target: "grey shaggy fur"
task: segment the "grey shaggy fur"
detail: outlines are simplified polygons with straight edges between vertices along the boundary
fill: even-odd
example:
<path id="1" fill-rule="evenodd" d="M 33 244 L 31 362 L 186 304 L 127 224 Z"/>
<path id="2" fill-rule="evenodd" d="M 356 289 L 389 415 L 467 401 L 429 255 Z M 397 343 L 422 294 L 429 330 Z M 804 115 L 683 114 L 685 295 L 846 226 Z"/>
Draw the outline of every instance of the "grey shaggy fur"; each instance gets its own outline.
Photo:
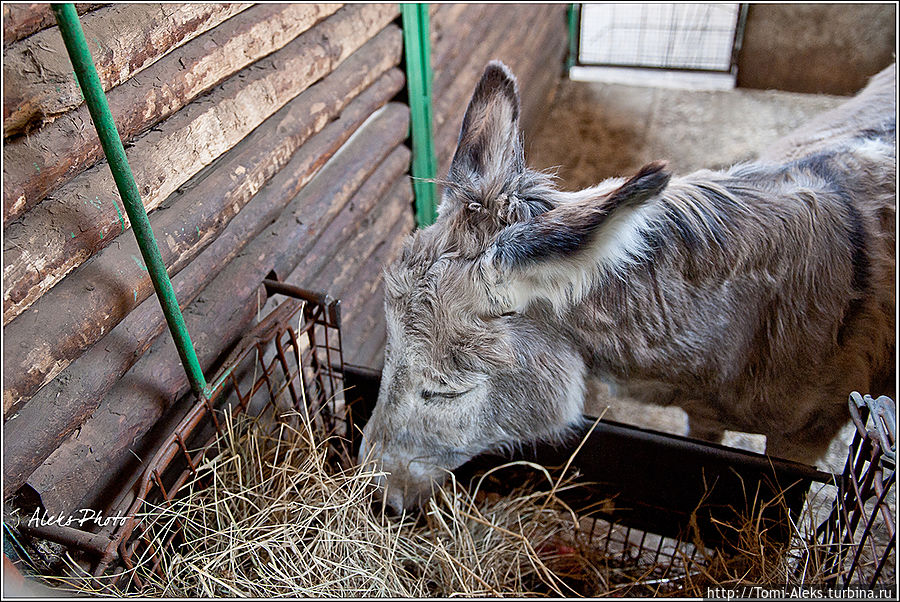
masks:
<path id="1" fill-rule="evenodd" d="M 385 276 L 388 337 L 382 387 L 374 414 L 366 427 L 361 457 L 374 459 L 389 475 L 383 482 L 387 503 L 397 509 L 418 503 L 453 469 L 480 452 L 540 440 L 559 439 L 581 414 L 587 378 L 601 378 L 635 398 L 683 407 L 689 415 L 692 436 L 716 440 L 725 428 L 766 434 L 770 454 L 812 463 L 846 420 L 848 393 L 893 394 L 894 372 L 896 139 L 895 66 L 881 73 L 856 97 L 770 148 L 758 161 L 671 178 L 660 162 L 648 165 L 632 178 L 610 180 L 576 193 L 556 190 L 552 177 L 526 168 L 518 124 L 519 96 L 515 78 L 502 63 L 489 63 L 468 107 L 435 224 L 413 234 Z"/>

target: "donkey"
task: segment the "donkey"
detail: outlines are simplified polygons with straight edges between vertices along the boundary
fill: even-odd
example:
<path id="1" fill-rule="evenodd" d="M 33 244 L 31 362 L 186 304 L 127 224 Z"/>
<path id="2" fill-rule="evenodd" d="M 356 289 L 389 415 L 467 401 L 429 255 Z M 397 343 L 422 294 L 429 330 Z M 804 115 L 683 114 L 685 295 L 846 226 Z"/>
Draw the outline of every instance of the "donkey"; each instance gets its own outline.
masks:
<path id="1" fill-rule="evenodd" d="M 422 502 L 447 473 L 479 453 L 539 441 L 560 441 L 581 418 L 587 378 L 600 378 L 635 398 L 685 408 L 692 436 L 715 441 L 726 427 L 767 435 L 767 454 L 814 462 L 847 419 L 847 397 L 852 390 L 891 395 L 894 377 L 895 67 L 876 76 L 859 96 L 772 148 L 763 158 L 719 171 L 704 170 L 674 179 L 661 162 L 649 163 L 630 178 L 613 178 L 577 193 L 558 190 L 551 175 L 526 168 L 520 131 L 518 82 L 502 62 L 489 62 L 468 106 L 443 192 L 436 223 L 411 235 L 397 260 L 384 272 L 387 337 L 383 378 L 376 407 L 364 431 L 360 459 L 373 458 L 388 476 L 381 480 L 385 502 L 396 511 Z"/>

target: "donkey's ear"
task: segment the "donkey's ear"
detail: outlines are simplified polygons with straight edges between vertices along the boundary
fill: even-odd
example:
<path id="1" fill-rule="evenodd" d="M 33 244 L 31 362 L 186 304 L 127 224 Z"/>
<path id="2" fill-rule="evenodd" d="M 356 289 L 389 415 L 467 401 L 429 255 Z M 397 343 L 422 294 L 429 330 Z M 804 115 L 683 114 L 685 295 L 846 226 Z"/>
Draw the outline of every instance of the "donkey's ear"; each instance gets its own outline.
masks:
<path id="1" fill-rule="evenodd" d="M 501 61 L 490 61 L 476 87 L 465 114 L 461 128 L 457 148 L 451 164 L 449 176 L 451 181 L 462 182 L 470 181 L 473 176 L 480 177 L 503 170 L 514 169 L 517 173 L 524 170 L 524 153 L 518 125 L 520 101 L 516 78 Z"/>
<path id="2" fill-rule="evenodd" d="M 582 299 L 591 289 L 598 275 L 634 261 L 647 250 L 642 232 L 647 222 L 646 202 L 662 192 L 671 178 L 663 162 L 654 162 L 645 166 L 634 176 L 612 190 L 602 186 L 576 193 L 572 200 L 525 221 L 513 224 L 502 230 L 483 258 L 488 291 L 495 309 L 504 311 L 521 310 L 537 297 L 549 299 L 558 309 Z"/>

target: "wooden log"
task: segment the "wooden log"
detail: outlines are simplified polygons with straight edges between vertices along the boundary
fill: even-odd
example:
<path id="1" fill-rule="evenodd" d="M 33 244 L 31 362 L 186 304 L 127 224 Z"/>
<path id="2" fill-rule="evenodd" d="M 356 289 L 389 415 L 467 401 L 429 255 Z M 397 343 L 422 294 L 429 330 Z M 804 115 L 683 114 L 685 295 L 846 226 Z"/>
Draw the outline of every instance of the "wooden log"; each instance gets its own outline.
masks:
<path id="1" fill-rule="evenodd" d="M 386 330 L 384 304 L 384 284 L 381 280 L 371 298 L 352 319 L 347 320 L 343 329 L 342 340 L 347 342 L 345 346 L 345 363 L 380 370 L 383 366 L 383 350 L 386 340 Z"/>
<path id="2" fill-rule="evenodd" d="M 175 48 L 250 6 L 246 4 L 133 4 L 111 5 L 85 15 L 82 23 L 102 86 L 106 91 L 125 81 Z M 49 28 L 4 49 L 3 72 L 4 76 L 3 113 L 5 138 L 20 133 L 28 128 L 74 108 L 84 102 L 63 42 L 57 28 Z"/>
<path id="3" fill-rule="evenodd" d="M 383 283 L 380 271 L 372 272 L 370 264 L 359 268 L 352 277 L 350 286 L 334 295 L 342 300 L 342 342 L 344 361 L 351 364 L 372 367 L 381 367 L 371 361 L 383 346 L 386 334 L 385 323 Z M 371 254 L 376 257 L 379 268 L 385 264 L 397 254 L 405 237 L 416 224 L 412 212 L 405 212 L 394 225 L 386 227 L 387 235 Z"/>
<path id="4" fill-rule="evenodd" d="M 255 61 L 279 49 L 315 24 L 338 9 L 340 4 L 268 4 L 254 6 L 182 46 L 177 53 L 170 53 L 122 86 L 115 87 L 107 93 L 110 110 L 124 143 L 178 110 L 212 86 Z M 52 191 L 102 158 L 102 150 L 86 106 L 82 105 L 28 136 L 4 145 L 3 189 L 4 225 L 26 212 Z"/>
<path id="5" fill-rule="evenodd" d="M 438 177 L 445 177 L 453 154 L 466 105 L 487 61 L 496 58 L 501 59 L 512 67 L 512 60 L 521 55 L 521 47 L 529 45 L 529 37 L 534 25 L 519 17 L 526 25 L 509 29 L 512 14 L 507 6 L 492 6 L 494 11 L 490 16 L 494 25 L 494 30 L 484 41 L 483 45 L 475 46 L 475 50 L 468 55 L 465 63 L 459 70 L 453 84 L 447 87 L 443 96 L 437 98 L 435 114 L 435 147 L 439 168 Z M 521 6 L 515 8 L 530 11 L 532 7 Z"/>
<path id="6" fill-rule="evenodd" d="M 473 30 L 484 31 L 483 26 L 490 25 L 482 19 L 487 9 L 486 5 L 449 4 L 440 5 L 440 9 L 432 20 L 432 28 L 430 37 L 431 45 L 431 59 L 434 76 L 432 87 L 433 94 L 437 90 L 436 81 L 443 75 L 447 68 L 449 59 L 463 53 L 466 48 L 463 44 L 468 40 L 476 39 Z"/>
<path id="7" fill-rule="evenodd" d="M 135 141 L 129 153 L 129 160 L 146 210 L 151 211 L 189 179 L 238 142 L 291 99 L 332 70 L 390 22 L 397 10 L 396 5 L 378 5 L 370 4 L 345 7 L 277 52 L 245 69 L 216 88 L 200 102 L 192 103 Z M 108 244 L 129 227 L 127 218 L 121 210 L 114 181 L 106 164 L 98 164 L 62 187 L 6 229 L 4 253 L 4 324 L 20 313 L 75 268 Z"/>
<path id="8" fill-rule="evenodd" d="M 496 23 L 491 20 L 492 8 L 487 5 L 468 5 L 469 7 L 452 30 L 448 30 L 442 38 L 435 41 L 434 66 L 435 77 L 432 86 L 433 98 L 441 98 L 447 94 L 447 90 L 451 87 L 470 58 L 473 48 L 480 48 L 485 51 L 496 45 L 505 31 L 496 27 Z"/>
<path id="9" fill-rule="evenodd" d="M 520 87 L 523 91 L 523 108 L 528 107 L 536 99 L 528 93 L 528 84 L 531 68 L 541 68 L 540 63 L 519 51 L 523 44 L 534 44 L 538 47 L 546 41 L 542 33 L 545 22 L 540 13 L 542 7 L 538 6 L 521 7 L 527 14 L 511 11 L 506 6 L 496 6 L 492 21 L 502 30 L 508 32 L 499 43 L 494 45 L 485 53 L 477 53 L 460 74 L 460 79 L 465 78 L 465 85 L 457 82 L 453 95 L 448 95 L 443 106 L 458 106 L 454 113 L 442 112 L 442 116 L 450 121 L 439 121 L 438 133 L 436 137 L 441 174 L 445 174 L 451 160 L 466 104 L 486 61 L 486 57 L 497 58 L 505 62 L 519 76 Z M 522 22 L 526 25 L 513 27 L 513 24 Z"/>
<path id="10" fill-rule="evenodd" d="M 410 211 L 402 213 L 397 223 L 392 226 L 381 247 L 366 260 L 353 280 L 354 284 L 351 288 L 346 288 L 336 293 L 342 301 L 343 320 L 342 337 L 345 361 L 358 365 L 379 367 L 372 364 L 372 358 L 377 354 L 379 346 L 383 346 L 385 334 L 384 295 L 383 286 L 383 269 L 397 257 L 404 242 L 415 226 L 414 214 Z M 408 180 L 396 184 L 390 196 L 402 204 L 409 204 L 412 199 L 412 192 Z"/>
<path id="11" fill-rule="evenodd" d="M 6 423 L 6 442 L 4 450 L 4 498 L 13 493 L 24 481 L 96 408 L 103 396 L 141 356 L 165 327 L 156 297 L 146 300 L 99 342 L 73 362 L 60 376 L 45 387 Z M 348 128 L 341 121 L 351 119 L 357 127 L 371 111 L 348 115 L 356 103 L 299 151 L 288 165 L 255 196 L 245 210 L 240 212 L 210 246 L 173 278 L 173 286 L 182 308 L 193 301 L 207 283 L 219 273 L 228 262 L 240 253 L 247 242 L 256 238 L 263 229 L 278 218 L 287 202 L 296 196 L 297 188 L 309 179 L 310 165 L 318 165 L 321 157 L 329 157 L 349 136 Z M 306 227 L 310 232 L 321 232 L 334 212 L 333 208 L 316 206 L 304 216 Z M 368 136 L 362 131 L 359 143 L 349 147 L 350 152 L 367 153 L 376 158 L 381 151 L 381 136 Z M 352 185 L 363 176 L 356 172 L 343 174 Z M 331 169 L 326 177 L 334 180 L 338 175 L 335 170 L 347 167 L 345 162 Z M 371 109 L 370 103 L 362 102 L 362 106 Z M 408 162 L 408 154 L 399 160 Z M 367 100 L 361 96 L 357 101 Z"/>
<path id="12" fill-rule="evenodd" d="M 461 106 L 463 111 L 476 83 L 488 61 L 497 58 L 500 50 L 523 38 L 523 26 L 516 28 L 509 28 L 501 18 L 501 7 L 492 5 L 485 8 L 485 13 L 480 15 L 479 22 L 491 24 L 483 32 L 477 29 L 473 31 L 472 36 L 465 41 L 458 42 L 458 46 L 473 50 L 459 53 L 459 59 L 450 63 L 436 79 L 435 86 L 437 93 L 435 129 L 440 129 L 449 110 Z"/>
<path id="13" fill-rule="evenodd" d="M 336 71 L 303 93 L 244 140 L 215 166 L 218 176 L 201 178 L 176 197 L 165 211 L 156 212 L 150 217 L 160 252 L 171 273 L 175 273 L 209 243 L 265 182 L 289 161 L 301 166 L 293 169 L 290 183 L 295 193 L 358 126 L 363 120 L 402 88 L 404 77 L 396 68 L 389 71 L 374 84 L 369 83 L 399 61 L 401 43 L 399 30 L 392 25 L 363 48 L 339 67 Z M 134 237 L 127 236 L 118 244 L 105 249 L 65 279 L 4 329 L 7 345 L 4 361 L 7 377 L 4 392 L 5 413 L 24 402 L 86 348 L 104 334 L 152 292 Z M 340 115 L 328 128 L 330 133 L 308 148 L 300 145 Z M 300 147 L 301 158 L 290 159 Z M 68 307 L 68 312 L 54 311 L 59 307 Z M 346 107 L 346 103 L 359 93 L 359 97 Z M 28 316 L 42 316 L 39 321 Z"/>
<path id="14" fill-rule="evenodd" d="M 119 458 L 106 463 L 108 468 L 106 474 L 117 475 L 140 470 L 140 464 L 135 458 L 149 458 L 154 453 L 160 440 L 169 433 L 177 421 L 164 416 L 158 419 L 150 431 L 134 444 L 129 451 L 120 453 Z M 123 479 L 116 476 L 101 480 L 102 488 L 92 488 L 75 507 L 87 507 L 98 508 L 120 494 L 123 482 L 127 483 L 130 479 Z M 275 308 L 283 299 L 273 299 L 266 303 L 264 294 L 248 298 L 246 303 L 255 309 L 258 307 Z M 365 256 L 375 251 L 374 246 L 379 245 L 377 237 L 369 236 L 360 239 L 364 244 L 357 247 L 358 254 Z M 386 213 L 392 209 L 394 214 L 398 208 L 397 202 L 390 203 L 391 197 L 386 197 L 375 204 L 374 213 Z M 324 282 L 329 286 L 333 285 L 346 288 L 356 274 L 351 274 L 349 279 L 333 282 Z M 400 207 L 408 209 L 407 214 L 411 216 L 411 197 Z M 349 211 L 350 206 L 349 202 L 341 211 Z M 327 244 L 324 240 L 320 240 L 317 245 Z M 180 403 L 184 410 L 188 408 L 187 404 Z M 360 189 L 355 196 L 362 194 Z"/>
<path id="15" fill-rule="evenodd" d="M 554 5 L 542 6 L 544 10 L 534 16 L 535 23 L 539 25 L 531 34 L 540 51 L 533 56 L 527 57 L 515 65 L 520 78 L 522 94 L 522 102 L 520 122 L 523 131 L 530 133 L 537 111 L 542 108 L 545 97 L 544 88 L 540 82 L 550 74 L 557 78 L 561 77 L 563 69 L 563 59 L 561 55 L 551 56 L 560 50 L 565 34 L 565 22 L 562 11 L 553 11 Z"/>
<path id="16" fill-rule="evenodd" d="M 565 56 L 568 46 L 564 22 L 560 17 L 560 24 L 554 24 L 552 20 L 543 36 L 542 44 L 547 50 L 540 60 L 533 65 L 533 73 L 529 74 L 529 78 L 526 83 L 529 91 L 525 96 L 528 102 L 523 102 L 522 111 L 522 123 L 526 138 L 526 159 L 533 134 L 537 131 L 548 113 L 558 85 L 564 75 L 565 67 Z"/>
<path id="17" fill-rule="evenodd" d="M 355 246 L 361 244 L 356 238 L 381 238 L 384 234 L 368 227 L 373 216 L 380 215 L 381 205 L 387 203 L 394 209 L 396 195 L 392 196 L 387 193 L 402 174 L 409 169 L 410 151 L 404 147 L 397 147 L 354 196 L 348 206 L 337 215 L 313 242 L 300 250 L 297 254 L 299 261 L 293 257 L 284 257 L 293 263 L 289 272 L 285 266 L 276 266 L 276 272 L 282 280 L 306 288 L 317 290 L 326 290 L 335 297 L 343 291 L 338 284 L 338 274 L 360 264 L 360 257 L 367 257 L 356 253 Z M 411 203 L 400 208 L 412 214 Z M 408 176 L 401 178 L 407 180 Z"/>
<path id="18" fill-rule="evenodd" d="M 12 322 L 5 330 L 7 344 L 3 367 L 9 376 L 5 382 L 4 399 L 7 417 L 85 349 L 111 329 L 134 307 L 152 293 L 152 288 L 140 263 L 135 241 L 130 239 L 124 249 L 112 249 L 85 266 L 22 317 Z M 403 81 L 402 73 L 394 69 L 362 94 L 335 120 L 296 153 L 289 162 L 256 196 L 252 212 L 238 214 L 242 220 L 253 220 L 257 230 L 243 235 L 250 238 L 272 220 L 269 210 L 261 210 L 270 203 L 257 200 L 258 196 L 275 197 L 275 216 L 350 136 L 368 116 L 399 90 Z M 202 181 L 156 220 L 157 232 L 167 232 L 160 240 L 160 250 L 165 249 L 164 259 L 171 261 L 169 273 L 176 273 L 196 255 L 224 227 L 231 215 L 247 202 L 247 198 L 226 194 L 219 196 L 209 189 L 218 181 L 214 178 Z M 179 224 L 191 224 L 180 235 L 189 233 L 192 244 L 180 248 L 172 234 L 179 235 Z M 226 247 L 215 255 L 221 258 L 212 266 L 220 268 L 227 260 Z M 243 193 L 248 197 L 258 188 L 251 183 L 251 189 Z M 204 209 L 197 221 L 193 207 Z M 249 155 L 235 157 L 237 166 L 247 164 L 238 160 Z M 58 307 L 72 308 L 67 312 L 53 311 Z M 196 285 L 206 281 L 201 271 Z M 209 256 L 210 248 L 200 255 Z"/>
<path id="19" fill-rule="evenodd" d="M 256 313 L 258 286 L 285 256 L 315 235 L 304 222 L 326 210 L 335 215 L 361 185 L 354 174 L 370 174 L 378 166 L 379 158 L 402 141 L 408 126 L 408 109 L 400 105 L 389 105 L 378 117 L 367 124 L 365 131 L 351 141 L 290 204 L 281 217 L 260 235 L 209 284 L 184 315 L 205 371 Z M 188 391 L 187 381 L 170 338 L 161 337 L 104 398 L 97 410 L 74 435 L 64 442 L 28 480 L 28 484 L 37 492 L 49 512 L 67 511 L 96 503 L 95 494 L 106 489 L 119 467 L 172 402 Z M 282 269 L 292 270 L 288 262 Z"/>
<path id="20" fill-rule="evenodd" d="M 5 46 L 56 24 L 54 16 L 49 3 L 4 3 L 2 7 L 3 27 L 3 45 Z M 77 14 L 81 15 L 106 5 L 102 3 L 75 3 L 75 7 Z"/>

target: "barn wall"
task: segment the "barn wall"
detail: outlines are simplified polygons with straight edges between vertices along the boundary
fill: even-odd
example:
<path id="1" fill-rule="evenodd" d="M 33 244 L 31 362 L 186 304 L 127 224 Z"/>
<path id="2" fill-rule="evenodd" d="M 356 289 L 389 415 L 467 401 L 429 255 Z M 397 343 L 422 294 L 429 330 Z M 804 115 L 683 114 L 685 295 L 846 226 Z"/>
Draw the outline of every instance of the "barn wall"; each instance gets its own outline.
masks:
<path id="1" fill-rule="evenodd" d="M 266 301 L 260 282 L 271 272 L 298 285 L 345 295 L 345 329 L 354 331 L 355 308 L 377 288 L 380 274 L 368 257 L 388 258 L 413 223 L 408 174 L 408 108 L 403 102 L 402 41 L 397 4 L 186 4 L 182 5 L 130 4 L 82 6 L 82 22 L 152 226 L 204 370 L 208 369 L 256 318 L 257 305 Z M 4 77 L 17 85 L 4 87 L 4 402 L 6 495 L 30 475 L 30 485 L 59 509 L 85 495 L 85 483 L 96 492 L 172 403 L 187 391 L 185 377 L 71 70 L 56 27 L 48 24 L 46 5 L 22 5 L 4 18 Z"/>
<path id="2" fill-rule="evenodd" d="M 783 90 L 796 92 L 852 95 L 862 88 L 870 78 L 893 62 L 896 45 L 896 3 L 823 4 L 750 4 L 742 47 L 738 60 L 738 85 L 742 87 Z"/>
<path id="3" fill-rule="evenodd" d="M 493 59 L 499 59 L 509 66 L 518 79 L 522 103 L 521 124 L 525 135 L 526 155 L 530 139 L 549 107 L 551 98 L 563 74 L 567 46 L 566 5 L 526 4 L 484 4 L 468 5 L 432 5 L 432 49 L 435 147 L 439 166 L 438 177 L 444 177 L 448 172 L 466 105 L 486 63 Z"/>
<path id="4" fill-rule="evenodd" d="M 344 360 L 377 368 L 383 362 L 384 328 L 381 273 L 414 225 L 402 41 L 398 4 L 88 4 L 77 7 L 142 197 L 204 372 L 209 373 L 227 350 L 256 319 L 267 298 L 260 282 L 271 273 L 301 287 L 325 291 L 342 300 Z M 188 384 L 61 43 L 45 5 L 4 6 L 4 76 L 16 89 L 4 88 L 4 420 L 4 499 L 26 482 L 50 512 L 102 505 L 136 461 L 151 454 L 161 419 L 172 420 Z M 493 57 L 506 61 L 518 75 L 524 91 L 523 124 L 529 133 L 561 75 L 565 35 L 564 6 L 434 5 L 432 11 L 435 118 L 441 175 L 445 175 L 466 102 L 485 63 Z M 508 35 L 485 31 L 488 22 Z"/>

